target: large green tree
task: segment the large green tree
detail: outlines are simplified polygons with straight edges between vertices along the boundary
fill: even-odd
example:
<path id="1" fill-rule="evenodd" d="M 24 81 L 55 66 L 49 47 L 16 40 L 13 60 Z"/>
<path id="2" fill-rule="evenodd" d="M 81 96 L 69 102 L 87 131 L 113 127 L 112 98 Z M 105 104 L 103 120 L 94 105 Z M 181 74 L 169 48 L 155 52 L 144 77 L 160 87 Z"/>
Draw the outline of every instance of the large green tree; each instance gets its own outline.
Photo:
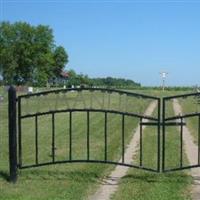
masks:
<path id="1" fill-rule="evenodd" d="M 48 26 L 41 25 L 33 26 L 27 23 L 23 22 L 17 22 L 13 24 L 6 22 L 0 22 L 0 70 L 3 77 L 5 83 L 10 84 L 32 84 L 43 85 L 50 79 L 59 76 L 62 70 L 68 61 L 68 56 L 64 48 L 60 46 L 55 45 L 53 33 L 52 29 Z"/>

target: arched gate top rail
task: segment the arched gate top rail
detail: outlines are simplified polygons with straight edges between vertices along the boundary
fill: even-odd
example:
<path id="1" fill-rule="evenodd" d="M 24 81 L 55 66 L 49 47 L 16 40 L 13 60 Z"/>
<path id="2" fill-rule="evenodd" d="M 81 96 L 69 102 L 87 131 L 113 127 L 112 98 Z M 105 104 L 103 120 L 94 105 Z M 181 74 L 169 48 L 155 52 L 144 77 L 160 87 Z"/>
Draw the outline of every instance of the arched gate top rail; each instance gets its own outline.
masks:
<path id="1" fill-rule="evenodd" d="M 157 120 L 157 118 L 150 116 L 144 116 L 145 107 L 153 101 L 157 101 L 161 100 L 157 97 L 136 93 L 113 89 L 99 88 L 72 88 L 70 89 L 63 89 L 47 91 L 29 94 L 23 95 L 18 96 L 19 117 L 24 118 L 33 117 L 37 115 L 44 115 L 53 113 L 86 111 L 99 112 L 104 112 L 116 114 L 122 114 L 130 116 L 152 120 Z"/>
<path id="2" fill-rule="evenodd" d="M 18 98 L 26 98 L 34 96 L 46 95 L 54 93 L 64 93 L 72 91 L 97 91 L 106 92 L 115 93 L 113 92 L 120 94 L 126 94 L 132 96 L 145 98 L 157 100 L 160 99 L 160 98 L 153 96 L 137 93 L 124 91 L 122 90 L 115 89 L 101 88 L 70 88 L 66 89 L 60 89 L 52 90 L 41 92 L 34 93 L 30 94 L 22 95 L 18 96 Z"/>

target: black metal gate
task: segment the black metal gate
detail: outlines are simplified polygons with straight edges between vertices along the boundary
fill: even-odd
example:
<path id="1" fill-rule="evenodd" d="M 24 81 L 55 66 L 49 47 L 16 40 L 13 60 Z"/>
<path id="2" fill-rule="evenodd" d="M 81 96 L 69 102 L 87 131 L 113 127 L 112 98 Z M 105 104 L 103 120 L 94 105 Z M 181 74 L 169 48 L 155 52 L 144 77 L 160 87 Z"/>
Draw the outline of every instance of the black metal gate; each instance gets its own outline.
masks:
<path id="1" fill-rule="evenodd" d="M 18 96 L 17 98 L 15 90 L 12 86 L 9 91 L 10 111 L 10 166 L 11 180 L 16 182 L 17 173 L 17 169 L 22 169 L 62 163 L 99 163 L 120 165 L 128 167 L 133 167 L 155 172 L 160 172 L 160 100 L 159 98 L 146 95 L 111 89 L 97 88 L 85 88 L 67 89 L 55 90 Z M 133 122 L 139 124 L 140 135 L 139 150 L 140 154 L 138 163 L 127 163 L 125 158 L 126 136 L 125 131 L 127 118 L 131 118 Z M 91 158 L 91 145 L 90 141 L 91 133 L 91 123 L 92 119 L 91 115 L 94 113 L 101 113 L 103 117 L 103 133 L 102 133 L 104 149 L 103 148 L 104 156 L 100 159 Z M 157 161 L 154 166 L 146 166 L 143 162 L 143 126 L 149 126 L 148 125 L 155 126 L 156 130 L 155 138 L 156 143 Z M 119 126 L 121 159 L 120 161 L 108 158 L 108 151 L 109 145 L 108 141 L 109 135 L 109 129 L 108 124 L 110 115 L 117 115 L 120 121 L 119 124 L 122 124 Z M 57 160 L 56 155 L 56 147 L 55 143 L 56 137 L 56 118 L 61 113 L 66 113 L 67 115 L 65 123 L 69 125 L 68 126 L 66 147 L 68 150 L 66 157 L 61 160 Z M 74 158 L 74 150 L 73 146 L 75 140 L 73 134 L 73 122 L 75 113 L 82 113 L 85 117 L 85 123 L 86 127 L 84 135 L 86 143 L 82 147 L 86 153 L 80 158 Z M 40 118 L 45 116 L 48 120 L 48 126 L 52 127 L 47 139 L 51 138 L 51 159 L 40 159 L 39 136 L 40 129 L 39 122 Z M 27 123 L 23 121 L 28 119 L 32 121 L 34 127 L 32 131 L 33 138 L 27 137 L 27 132 L 32 128 L 28 127 L 25 130 L 21 127 Z M 156 106 L 153 117 L 152 115 L 143 115 L 147 107 L 152 101 Z M 27 161 L 23 158 L 34 145 L 34 150 L 30 153 L 34 158 Z M 33 142 L 28 148 L 24 147 L 29 140 Z M 17 128 L 18 130 L 16 135 L 16 120 L 18 125 Z M 18 110 L 18 115 L 16 118 L 16 110 Z M 98 144 L 99 140 L 95 142 Z"/>
<path id="2" fill-rule="evenodd" d="M 157 97 L 135 93 L 112 89 L 96 88 L 82 88 L 54 90 L 24 95 L 16 97 L 16 92 L 14 87 L 10 87 L 9 92 L 9 145 L 10 167 L 10 178 L 13 183 L 17 180 L 17 169 L 22 169 L 62 163 L 99 163 L 119 165 L 137 168 L 155 172 L 163 172 L 179 170 L 196 167 L 200 167 L 200 93 L 196 93 L 162 98 L 162 106 L 160 105 L 161 99 Z M 189 121 L 192 118 L 196 118 L 197 132 L 196 142 L 198 143 L 198 153 L 197 162 L 190 166 L 185 160 L 183 148 L 184 148 L 184 135 L 183 126 L 187 123 L 194 123 Z M 139 124 L 139 152 L 138 163 L 127 163 L 125 158 L 126 138 L 126 121 L 128 117 L 135 123 Z M 99 159 L 91 157 L 91 126 L 93 113 L 101 113 L 103 120 L 102 125 L 103 131 L 102 135 L 103 141 L 103 157 Z M 119 117 L 120 123 L 119 131 L 120 137 L 120 147 L 121 157 L 120 161 L 110 159 L 108 155 L 109 143 L 109 129 L 108 125 L 110 115 L 114 115 Z M 155 138 L 155 142 L 154 146 L 157 154 L 154 166 L 146 166 L 143 160 L 143 126 L 154 127 L 156 131 Z M 68 126 L 67 134 L 66 147 L 68 152 L 66 156 L 60 160 L 57 160 L 56 145 L 56 119 L 61 112 L 67 114 L 66 119 L 63 123 Z M 85 118 L 85 131 L 84 135 L 85 145 L 81 147 L 85 152 L 84 156 L 75 159 L 73 150 L 74 140 L 74 115 L 81 112 Z M 46 117 L 51 128 L 48 138 L 50 141 L 51 160 L 41 159 L 39 146 L 40 140 L 40 121 L 41 117 Z M 192 108 L 191 111 L 186 110 L 182 113 L 173 114 L 173 111 L 170 111 L 168 104 L 173 104 L 175 99 L 179 99 L 179 103 Z M 168 147 L 167 138 L 169 134 L 167 130 L 170 126 L 177 133 L 177 126 L 180 130 L 180 135 L 174 133 L 177 141 L 180 141 L 178 147 L 176 144 L 172 147 Z M 178 148 L 177 156 L 178 164 L 171 166 L 167 165 L 168 159 L 167 148 Z M 32 144 L 28 146 L 35 149 L 30 153 L 34 158 L 28 162 L 24 159 L 27 149 L 24 147 L 27 141 L 31 140 Z M 23 129 L 25 123 L 24 120 L 30 120 L 33 127 L 31 131 L 32 139 L 26 133 L 30 128 L 29 126 Z M 144 115 L 146 108 L 152 103 L 156 104 L 154 112 L 150 114 Z M 162 138 L 160 133 L 162 125 Z M 162 120 L 161 117 L 161 107 L 162 109 Z M 184 102 L 185 98 L 188 101 Z M 147 159 L 154 159 L 150 157 Z"/>
<path id="3" fill-rule="evenodd" d="M 163 123 L 162 129 L 163 135 L 162 158 L 162 171 L 165 172 L 174 171 L 193 168 L 200 167 L 200 93 L 193 93 L 189 94 L 179 95 L 168 97 L 163 98 L 163 103 L 162 107 L 163 109 L 162 113 Z M 187 158 L 184 151 L 184 146 L 187 141 L 184 142 L 184 140 L 193 140 L 194 137 L 194 143 L 196 143 L 198 148 L 194 149 L 194 153 L 192 163 Z M 176 162 L 169 164 L 170 158 L 167 151 L 170 147 L 171 148 L 175 149 L 176 157 Z M 170 135 L 171 134 L 175 135 L 177 142 L 172 145 L 167 145 L 167 140 Z M 188 132 L 187 127 L 191 128 L 189 129 L 193 137 L 188 139 L 187 136 Z M 169 112 L 168 109 L 170 106 L 173 107 L 174 112 Z M 193 148 L 195 145 L 191 143 L 189 148 Z M 172 130 L 168 130 L 170 125 L 173 126 Z"/>

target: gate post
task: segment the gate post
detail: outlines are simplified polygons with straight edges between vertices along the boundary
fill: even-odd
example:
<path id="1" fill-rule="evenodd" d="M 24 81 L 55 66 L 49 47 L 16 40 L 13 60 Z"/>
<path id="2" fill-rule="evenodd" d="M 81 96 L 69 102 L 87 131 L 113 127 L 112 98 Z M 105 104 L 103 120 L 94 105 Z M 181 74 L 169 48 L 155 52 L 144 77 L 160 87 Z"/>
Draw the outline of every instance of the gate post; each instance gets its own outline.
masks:
<path id="1" fill-rule="evenodd" d="M 17 137 L 16 118 L 16 91 L 14 87 L 12 86 L 11 85 L 8 91 L 8 114 L 9 138 L 9 159 L 10 175 L 9 180 L 14 183 L 17 181 Z"/>

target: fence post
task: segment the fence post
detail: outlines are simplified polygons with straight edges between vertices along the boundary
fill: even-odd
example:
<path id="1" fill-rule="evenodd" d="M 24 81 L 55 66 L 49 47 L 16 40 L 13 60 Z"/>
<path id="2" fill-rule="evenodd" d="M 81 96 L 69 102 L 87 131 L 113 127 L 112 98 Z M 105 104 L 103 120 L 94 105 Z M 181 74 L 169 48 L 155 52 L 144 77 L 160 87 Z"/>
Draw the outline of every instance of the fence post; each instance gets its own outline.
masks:
<path id="1" fill-rule="evenodd" d="M 14 87 L 12 86 L 11 85 L 8 91 L 8 117 L 9 123 L 8 121 L 9 129 L 9 162 L 10 172 L 10 176 L 9 180 L 14 183 L 17 181 L 17 136 L 16 117 L 16 91 Z"/>

